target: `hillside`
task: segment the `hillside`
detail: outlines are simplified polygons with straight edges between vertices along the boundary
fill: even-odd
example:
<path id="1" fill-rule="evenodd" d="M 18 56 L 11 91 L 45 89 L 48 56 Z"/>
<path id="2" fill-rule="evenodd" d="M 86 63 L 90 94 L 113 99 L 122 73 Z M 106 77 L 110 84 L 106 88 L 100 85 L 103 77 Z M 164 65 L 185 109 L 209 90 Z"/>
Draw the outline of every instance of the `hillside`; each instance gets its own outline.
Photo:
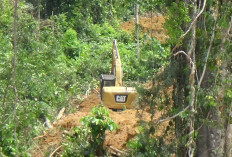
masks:
<path id="1" fill-rule="evenodd" d="M 223 156 L 230 157 L 232 151 L 231 147 L 232 133 L 231 117 L 232 109 L 232 77 L 231 58 L 232 46 L 231 42 L 232 22 L 232 14 L 231 1 L 225 0 L 197 1 L 138 1 L 134 2 L 118 0 L 111 1 L 93 0 L 52 1 L 48 0 L 39 1 L 31 0 L 2 0 L 0 6 L 0 105 L 0 156 L 19 157 L 36 156 L 75 156 L 86 155 L 105 156 L 119 152 L 118 156 L 156 156 L 201 157 L 210 156 L 219 157 Z M 121 58 L 124 85 L 130 87 L 136 86 L 139 94 L 137 104 L 133 109 L 117 112 L 94 106 L 101 103 L 99 97 L 99 84 L 101 74 L 110 74 L 112 64 L 112 43 L 116 39 L 120 54 L 113 58 Z M 118 95 L 114 98 L 121 103 L 126 100 L 125 95 Z M 138 12 L 139 26 L 135 27 L 135 16 Z M 119 128 L 116 132 L 107 132 L 105 137 L 105 130 L 115 130 L 118 123 Z M 110 151 L 104 152 L 103 145 Z M 84 117 L 81 127 L 80 121 Z M 139 28 L 139 33 L 134 29 Z"/>
<path id="2" fill-rule="evenodd" d="M 38 141 L 38 145 L 36 149 L 33 154 L 34 157 L 40 157 L 44 156 L 44 152 L 50 153 L 60 146 L 65 139 L 67 132 L 72 132 L 73 128 L 80 125 L 80 119 L 84 116 L 90 114 L 91 109 L 101 101 L 97 92 L 93 92 L 93 93 L 83 100 L 83 102 L 79 104 L 72 104 L 78 108 L 78 111 L 74 113 L 66 115 L 60 119 L 53 122 L 53 128 L 47 130 L 45 134 L 41 136 L 34 138 Z M 128 109 L 128 110 L 117 112 L 110 110 L 110 116 L 119 126 L 119 130 L 112 132 L 106 132 L 106 139 L 104 144 L 108 149 L 111 147 L 120 150 L 126 149 L 126 143 L 131 139 L 139 132 L 138 127 L 140 118 L 138 118 L 137 113 L 142 111 L 134 109 Z M 150 114 L 144 111 L 141 118 L 146 121 L 150 121 Z M 58 152 L 62 150 L 62 146 Z M 112 149 L 110 150 L 115 152 Z"/>
<path id="3" fill-rule="evenodd" d="M 46 153 L 50 154 L 58 148 L 54 155 L 58 153 L 63 150 L 62 146 L 62 142 L 64 142 L 68 133 L 71 133 L 73 128 L 80 125 L 80 119 L 85 116 L 90 114 L 92 108 L 96 105 L 101 103 L 99 94 L 97 91 L 93 91 L 88 97 L 84 99 L 81 103 L 77 101 L 72 103 L 72 106 L 77 109 L 77 112 L 69 114 L 57 120 L 52 124 L 52 128 L 48 130 L 42 135 L 34 139 L 38 142 L 38 144 L 33 153 L 33 157 L 43 157 Z M 140 110 L 136 109 L 128 109 L 124 111 L 116 112 L 110 110 L 110 118 L 114 120 L 118 124 L 119 128 L 117 131 L 111 132 L 106 132 L 106 138 L 104 144 L 107 149 L 114 154 L 117 153 L 115 150 L 122 150 L 126 149 L 126 143 L 131 139 L 139 132 L 138 127 L 141 119 L 147 122 L 151 120 L 151 114 L 145 111 Z M 158 14 L 150 18 L 148 15 L 147 17 L 143 16 L 140 17 L 141 28 L 141 32 L 146 33 L 152 32 L 151 35 L 155 37 L 162 42 L 165 42 L 166 38 L 164 28 L 163 30 L 164 17 Z M 126 22 L 121 25 L 121 29 L 132 33 L 135 27 L 135 23 L 133 19 Z M 162 134 L 165 127 L 164 125 L 157 134 Z M 161 116 L 158 113 L 154 118 L 154 120 Z"/>
<path id="4" fill-rule="evenodd" d="M 150 36 L 154 37 L 162 43 L 165 43 L 168 37 L 166 34 L 166 32 L 163 25 L 165 21 L 165 17 L 160 14 L 156 13 L 148 13 L 141 16 L 139 18 L 139 26 L 140 32 L 145 33 L 146 33 Z M 129 32 L 135 32 L 135 19 L 130 19 L 132 20 L 127 21 L 122 24 L 121 25 L 121 29 L 122 29 Z"/>

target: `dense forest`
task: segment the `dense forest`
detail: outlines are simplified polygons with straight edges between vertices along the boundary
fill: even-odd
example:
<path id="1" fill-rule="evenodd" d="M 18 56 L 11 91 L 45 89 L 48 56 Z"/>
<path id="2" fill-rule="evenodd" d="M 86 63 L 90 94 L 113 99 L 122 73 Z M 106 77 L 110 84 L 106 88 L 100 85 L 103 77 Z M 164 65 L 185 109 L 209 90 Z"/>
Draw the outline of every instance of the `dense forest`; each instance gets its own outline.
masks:
<path id="1" fill-rule="evenodd" d="M 122 154 L 118 156 L 142 156 L 149 157 L 153 156 L 204 157 L 231 157 L 232 89 L 232 41 L 232 2 L 228 0 L 129 0 L 123 1 L 116 0 L 0 0 L 0 141 L 0 156 L 35 156 L 34 152 L 39 143 L 36 139 L 49 129 L 49 122 L 53 122 L 62 108 L 66 108 L 65 115 L 78 111 L 73 105 L 73 100 L 81 101 L 92 91 L 99 91 L 100 75 L 109 73 L 111 66 L 112 40 L 117 39 L 123 66 L 124 85 L 136 87 L 138 93 L 138 97 L 134 108 L 147 113 L 151 116 L 149 121 L 141 120 L 139 124 L 139 132 L 125 144 L 124 150 L 115 150 Z M 82 122 L 83 126 L 78 126 L 68 133 L 67 140 L 58 149 L 44 152 L 44 156 L 109 156 L 113 155 L 103 146 L 106 130 L 114 131 L 118 128 L 117 124 L 110 119 L 108 109 L 101 107 L 95 107 L 89 116 L 83 117 Z M 142 17 L 152 20 L 155 15 L 163 18 L 166 22 L 161 22 L 158 17 L 156 23 L 162 23 L 162 31 L 157 33 L 162 36 L 162 41 L 155 33 L 157 25 L 153 25 L 152 21 L 148 28 L 143 25 Z M 123 24 L 128 21 L 133 21 L 133 28 L 129 31 L 122 28 Z M 157 135 L 160 125 L 164 127 L 162 136 Z M 160 115 L 158 119 L 153 118 L 159 113 Z"/>

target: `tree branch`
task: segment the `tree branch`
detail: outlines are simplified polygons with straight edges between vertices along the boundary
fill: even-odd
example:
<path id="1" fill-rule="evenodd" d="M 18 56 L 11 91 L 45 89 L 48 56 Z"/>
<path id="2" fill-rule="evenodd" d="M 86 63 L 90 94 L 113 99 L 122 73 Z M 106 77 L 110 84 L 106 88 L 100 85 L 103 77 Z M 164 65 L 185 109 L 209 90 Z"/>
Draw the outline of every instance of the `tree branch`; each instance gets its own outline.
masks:
<path id="1" fill-rule="evenodd" d="M 213 29 L 213 33 L 210 40 L 210 44 L 208 49 L 207 54 L 205 58 L 205 62 L 202 73 L 200 79 L 198 83 L 198 89 L 200 87 L 205 74 L 207 66 L 208 59 L 210 52 L 212 48 L 213 43 L 215 34 L 216 22 L 215 20 L 215 24 Z"/>
<path id="2" fill-rule="evenodd" d="M 191 103 L 183 109 L 183 110 L 176 114 L 170 117 L 163 119 L 157 121 L 157 123 L 162 123 L 173 119 L 177 117 L 181 114 L 183 113 L 191 107 L 193 107 L 194 103 L 195 99 L 195 92 L 194 83 L 195 69 L 195 65 L 189 55 L 183 51 L 178 51 L 178 52 L 174 54 L 174 57 L 180 54 L 184 54 L 187 58 L 187 59 L 189 62 L 191 70 L 190 77 L 189 81 L 190 80 L 191 96 Z M 190 111 L 195 112 L 194 108 L 192 108 L 192 110 Z"/>
<path id="3" fill-rule="evenodd" d="M 63 146 L 61 145 L 55 149 L 49 156 L 49 157 L 53 157 L 53 155 Z"/>
<path id="4" fill-rule="evenodd" d="M 178 43 L 176 45 L 172 50 L 173 53 L 179 45 L 180 41 L 181 40 L 188 34 L 196 22 L 199 17 L 200 17 L 204 10 L 206 5 L 207 0 L 204 0 L 204 2 L 203 6 L 201 10 L 194 19 L 191 23 L 189 27 L 185 33 L 178 39 Z"/>
<path id="5" fill-rule="evenodd" d="M 8 91 L 9 83 L 8 83 L 4 92 L 2 103 L 3 108 L 5 105 L 6 98 Z"/>
<path id="6" fill-rule="evenodd" d="M 111 146 L 109 146 L 109 148 L 116 152 L 124 155 L 128 155 L 126 152 L 122 151 Z"/>
<path id="7" fill-rule="evenodd" d="M 218 15 L 217 17 L 217 12 L 216 15 L 214 26 L 212 35 L 210 41 L 210 43 L 207 53 L 205 60 L 205 62 L 202 73 L 200 79 L 198 83 L 198 88 L 200 88 L 201 84 L 205 74 L 207 66 L 208 59 L 210 52 L 212 48 L 213 43 L 215 35 L 216 26 Z"/>
<path id="8" fill-rule="evenodd" d="M 172 120 L 173 119 L 177 117 L 181 114 L 183 113 L 190 108 L 191 105 L 187 105 L 189 106 L 186 106 L 183 110 L 172 116 L 164 119 L 158 120 L 157 123 L 161 123 Z"/>
<path id="9" fill-rule="evenodd" d="M 195 82 L 195 74 L 196 70 L 195 63 L 196 61 L 195 56 L 196 38 L 196 22 L 194 22 L 192 26 L 192 34 L 190 50 L 188 51 L 188 55 L 192 63 L 190 63 L 191 68 L 191 72 L 189 80 L 190 82 L 191 97 L 190 101 L 191 101 L 190 105 L 190 109 L 191 111 L 190 115 L 188 119 L 189 137 L 187 144 L 188 155 L 189 157 L 193 157 L 195 151 L 196 145 L 194 140 L 192 136 L 195 130 L 194 129 L 194 116 L 195 108 L 194 110 L 195 94 L 195 86 L 194 88 Z M 193 14 L 193 18 L 196 19 L 197 13 L 197 0 L 194 0 Z M 191 58 L 190 56 L 192 56 L 192 60 Z"/>
<path id="10" fill-rule="evenodd" d="M 137 58 L 139 59 L 140 58 L 139 45 L 139 7 L 138 0 L 136 0 L 135 8 L 135 12 L 136 26 L 136 38 L 137 42 L 136 40 L 137 44 Z"/>

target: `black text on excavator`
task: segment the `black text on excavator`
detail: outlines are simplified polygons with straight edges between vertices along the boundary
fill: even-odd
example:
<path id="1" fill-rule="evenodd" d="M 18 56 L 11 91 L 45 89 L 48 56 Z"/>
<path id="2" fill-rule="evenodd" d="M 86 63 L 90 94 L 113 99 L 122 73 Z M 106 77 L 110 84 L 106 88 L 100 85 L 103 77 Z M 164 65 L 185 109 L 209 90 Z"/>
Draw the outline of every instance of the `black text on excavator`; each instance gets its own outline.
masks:
<path id="1" fill-rule="evenodd" d="M 128 109 L 132 108 L 132 105 L 135 100 L 137 94 L 135 88 L 131 87 L 124 87 L 122 81 L 123 75 L 121 61 L 119 53 L 117 46 L 117 42 L 115 39 L 113 42 L 112 59 L 112 63 L 111 74 L 109 75 L 102 74 L 101 77 L 101 98 L 103 105 L 107 106 L 108 108 L 115 109 L 122 109 L 125 107 Z"/>

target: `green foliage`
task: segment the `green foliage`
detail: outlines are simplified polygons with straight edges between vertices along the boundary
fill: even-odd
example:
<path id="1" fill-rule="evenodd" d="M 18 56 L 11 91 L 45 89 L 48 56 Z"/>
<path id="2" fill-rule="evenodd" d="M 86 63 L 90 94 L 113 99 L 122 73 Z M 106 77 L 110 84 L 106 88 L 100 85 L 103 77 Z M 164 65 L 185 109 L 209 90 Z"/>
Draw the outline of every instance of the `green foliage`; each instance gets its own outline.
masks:
<path id="1" fill-rule="evenodd" d="M 83 127 L 78 127 L 74 128 L 74 134 L 72 136 L 68 136 L 67 138 L 68 142 L 67 143 L 63 143 L 64 147 L 65 147 L 63 155 L 65 157 L 73 156 L 74 157 L 83 157 L 88 155 L 90 156 L 92 155 L 93 157 L 93 152 L 90 152 L 91 147 L 90 149 L 89 142 L 88 143 L 87 139 L 90 138 L 90 133 L 87 127 L 81 126 Z"/>
<path id="2" fill-rule="evenodd" d="M 91 115 L 85 117 L 81 119 L 82 125 L 83 126 L 77 127 L 74 129 L 74 133 L 73 135 L 68 137 L 69 142 L 64 144 L 65 147 L 64 156 L 86 156 L 86 155 L 90 156 L 99 155 L 103 155 L 104 153 L 103 143 L 105 139 L 105 131 L 109 130 L 110 131 L 116 130 L 118 128 L 117 124 L 113 122 L 113 120 L 109 118 L 109 110 L 105 109 L 104 107 L 99 105 L 94 107 L 91 112 Z"/>
<path id="3" fill-rule="evenodd" d="M 123 63 L 124 79 L 127 80 L 131 80 L 138 81 L 136 80 L 143 81 L 147 81 L 152 79 L 153 75 L 153 74 L 158 72 L 169 63 L 170 52 L 168 47 L 165 47 L 161 45 L 159 41 L 154 38 L 152 38 L 152 40 L 142 46 L 141 45 L 140 55 L 140 59 L 137 59 L 136 50 L 136 45 L 135 43 L 130 45 L 123 45 L 119 43 L 119 48 L 121 55 L 122 65 Z"/>
<path id="4" fill-rule="evenodd" d="M 154 128 L 155 127 L 146 126 L 142 125 L 141 127 L 140 125 L 140 133 L 132 140 L 130 140 L 127 144 L 127 148 L 129 149 L 130 155 L 128 156 L 139 156 L 143 157 L 158 156 L 165 157 L 172 156 L 172 154 L 174 150 L 174 143 L 172 143 L 172 148 L 171 146 L 167 147 L 167 141 L 164 140 L 164 137 L 158 137 L 154 136 L 155 132 L 156 132 Z"/>
<path id="5" fill-rule="evenodd" d="M 41 133 L 43 124 L 45 116 L 51 119 L 58 110 L 68 103 L 70 96 L 78 91 L 80 91 L 79 84 L 76 84 L 77 80 L 76 73 L 75 75 L 76 67 L 72 64 L 67 64 L 67 59 L 63 53 L 61 43 L 62 32 L 54 31 L 49 27 L 45 27 L 38 31 L 39 25 L 37 21 L 29 14 L 27 5 L 22 2 L 19 6 L 18 12 L 19 16 L 18 25 L 18 36 L 17 40 L 18 44 L 18 48 L 16 68 L 16 85 L 18 93 L 18 106 L 16 114 L 17 118 L 17 122 L 15 124 L 13 112 L 15 103 L 14 104 L 15 97 L 12 86 L 12 58 L 13 54 L 12 35 L 11 31 L 6 30 L 12 30 L 13 24 L 9 25 L 5 22 L 4 27 L 0 27 L 0 33 L 2 37 L 0 41 L 1 48 L 0 51 L 0 97 L 1 101 L 0 114 L 0 118 L 5 120 L 0 122 L 0 147 L 2 147 L 2 152 L 8 156 L 15 156 L 16 146 L 14 135 L 14 128 L 16 124 L 16 134 L 18 138 L 19 148 L 18 154 L 21 156 L 30 156 L 28 151 L 33 145 L 30 140 Z M 2 5 L 4 11 L 2 17 L 12 16 L 9 20 L 13 18 L 13 14 L 8 12 L 8 8 L 13 7 L 6 0 Z M 62 29 L 57 21 L 58 30 Z M 66 22 L 61 21 L 63 25 Z M 60 18 L 57 16 L 56 20 Z"/>
<path id="6" fill-rule="evenodd" d="M 71 58 L 74 58 L 79 56 L 80 50 L 77 48 L 81 47 L 78 45 L 80 45 L 77 39 L 77 32 L 74 30 L 70 28 L 70 29 L 67 30 L 64 35 L 63 39 L 63 43 L 64 51 L 67 56 Z"/>
<path id="7" fill-rule="evenodd" d="M 105 137 L 104 136 L 106 130 L 108 130 L 112 131 L 117 129 L 117 127 L 116 123 L 113 122 L 112 119 L 109 118 L 109 110 L 106 109 L 102 106 L 97 106 L 99 107 L 94 107 L 91 112 L 91 115 L 89 116 L 84 117 L 82 120 L 82 124 L 89 128 L 90 128 L 91 132 L 92 140 L 90 143 L 92 142 L 98 145 L 103 143 Z"/>
<path id="8" fill-rule="evenodd" d="M 185 28 L 186 23 L 189 23 L 191 20 L 189 16 L 189 8 L 185 5 L 189 5 L 184 2 L 177 2 L 179 3 L 173 2 L 172 5 L 168 11 L 168 18 L 167 18 L 165 23 L 165 27 L 170 38 L 169 39 L 170 44 L 176 44 L 179 38 L 184 32 L 186 30 L 182 30 Z"/>
<path id="9" fill-rule="evenodd" d="M 8 1 L 0 2 L 3 4 L 1 4 L 2 6 L 0 8 L 0 25 L 1 27 L 0 32 L 2 33 L 6 33 L 10 31 L 11 31 L 13 30 L 9 27 L 12 25 L 13 25 L 13 5 L 9 4 L 12 2 Z"/>

